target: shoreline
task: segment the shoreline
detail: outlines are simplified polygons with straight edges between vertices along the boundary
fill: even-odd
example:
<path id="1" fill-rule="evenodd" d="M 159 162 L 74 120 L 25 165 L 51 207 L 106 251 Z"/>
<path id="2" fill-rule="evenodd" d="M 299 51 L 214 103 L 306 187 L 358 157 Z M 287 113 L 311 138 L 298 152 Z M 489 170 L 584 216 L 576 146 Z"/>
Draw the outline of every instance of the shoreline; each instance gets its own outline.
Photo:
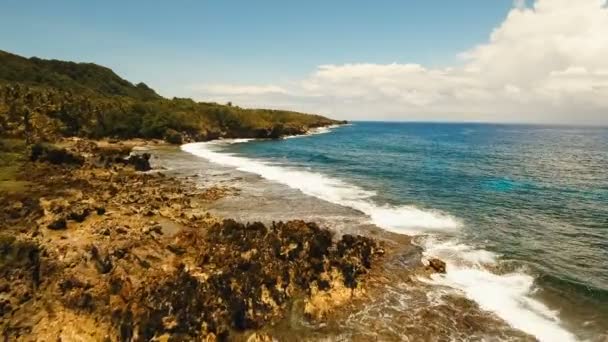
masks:
<path id="1" fill-rule="evenodd" d="M 363 296 L 365 279 L 385 251 L 375 240 L 353 235 L 334 237 L 332 233 L 311 223 L 296 220 L 268 225 L 257 224 L 245 225 L 211 216 L 202 206 L 232 193 L 234 189 L 217 186 L 197 188 L 190 180 L 166 176 L 162 170 L 142 173 L 135 170 L 150 158 L 144 153 L 124 159 L 139 142 L 101 143 L 80 139 L 66 139 L 59 145 L 63 148 L 60 160 L 52 159 L 49 151 L 43 152 L 40 161 L 26 163 L 26 176 L 33 186 L 25 193 L 2 194 L 2 201 L 9 203 L 2 211 L 1 297 L 2 329 L 5 338 L 22 340 L 87 339 L 111 340 L 180 337 L 224 340 L 229 336 L 247 336 L 260 341 L 269 340 L 264 328 L 284 319 L 293 300 L 304 302 L 302 316 L 311 321 L 321 321 L 336 308 Z"/>
<path id="2" fill-rule="evenodd" d="M 355 233 L 366 235 L 386 242 L 387 257 L 380 267 L 382 270 L 369 290 L 367 304 L 372 308 L 357 312 L 346 310 L 341 313 L 342 324 L 349 322 L 348 327 L 341 326 L 338 334 L 335 330 L 324 334 L 335 333 L 342 338 L 350 333 L 360 337 L 393 340 L 416 336 L 422 339 L 440 336 L 488 336 L 509 336 L 513 338 L 535 340 L 531 337 L 510 327 L 502 320 L 491 313 L 480 309 L 477 304 L 459 294 L 449 294 L 444 287 L 426 284 L 418 279 L 428 277 L 424 270 L 429 268 L 422 261 L 422 249 L 411 244 L 409 236 L 384 230 L 377 226 L 363 223 L 368 220 L 362 213 L 352 209 L 350 214 L 330 203 L 302 193 L 285 185 L 266 180 L 261 176 L 244 171 L 222 166 L 181 151 L 175 151 L 175 164 L 180 165 L 191 172 L 191 165 L 196 165 L 207 174 L 217 174 L 219 183 L 235 181 L 245 184 L 237 196 L 227 197 L 210 205 L 213 211 L 230 216 L 237 215 L 244 220 L 275 215 L 277 210 L 286 212 L 284 219 L 296 217 L 316 217 L 315 221 L 322 222 L 332 229 L 341 233 Z M 382 308 L 388 310 L 401 320 L 386 321 L 379 318 L 384 316 Z M 467 326 L 465 322 L 473 317 L 480 322 L 473 327 Z M 422 317 L 431 315 L 436 325 L 429 326 Z M 412 325 L 405 330 L 398 326 L 406 322 Z M 439 326 L 450 327 L 447 331 L 436 330 Z M 418 303 L 419 307 L 412 307 L 409 302 Z M 440 301 L 436 303 L 435 296 L 441 297 Z M 402 303 L 396 306 L 390 302 Z"/>
<path id="3" fill-rule="evenodd" d="M 528 282 L 532 277 L 526 274 L 497 272 L 498 274 L 489 270 L 471 268 L 474 264 L 483 261 L 468 259 L 482 257 L 488 259 L 490 252 L 482 250 L 476 250 L 470 246 L 466 246 L 457 241 L 444 241 L 435 246 L 425 246 L 427 238 L 423 238 L 422 244 L 428 251 L 424 251 L 425 259 L 436 257 L 452 259 L 449 255 L 465 247 L 470 251 L 462 255 L 463 260 L 452 260 L 453 265 L 448 262 L 448 269 L 455 269 L 455 273 L 449 277 L 438 276 L 426 282 L 430 285 L 440 288 L 452 288 L 461 291 L 460 296 L 465 296 L 476 301 L 480 305 L 484 306 L 486 310 L 494 311 L 494 314 L 498 314 L 506 321 L 521 328 L 531 334 L 537 333 L 538 338 L 549 340 L 550 336 L 561 336 L 568 339 L 575 339 L 574 335 L 561 326 L 553 314 L 549 315 L 541 301 L 527 296 L 531 293 L 522 293 L 522 298 L 518 295 L 509 293 L 510 289 L 505 288 L 497 289 L 494 296 L 505 297 L 501 302 L 503 307 L 498 306 L 495 302 L 489 303 L 487 298 L 479 296 L 485 293 L 483 289 L 469 287 L 468 283 L 457 283 L 463 281 L 461 277 L 472 272 L 471 276 L 489 278 L 481 281 L 491 283 L 500 282 L 503 287 L 515 281 L 523 287 L 522 281 Z M 290 167 L 283 165 L 275 170 L 265 170 L 265 163 L 255 159 L 243 157 L 229 153 L 220 157 L 216 155 L 215 149 L 202 148 L 206 153 L 194 155 L 246 172 L 251 172 L 269 180 L 281 183 L 291 188 L 298 189 L 308 196 L 323 198 L 329 194 L 325 193 L 310 193 L 308 188 L 300 188 L 304 185 L 292 183 L 289 179 L 306 177 L 295 177 L 295 173 L 291 175 L 292 171 Z M 537 329 L 513 315 L 517 310 L 519 314 L 528 317 L 527 320 L 546 320 L 547 327 Z M 513 305 L 523 305 L 522 300 L 528 302 L 532 305 L 536 302 L 543 307 L 537 307 L 541 312 L 526 311 L 525 307 L 510 307 L 511 312 L 505 312 L 503 306 L 508 308 Z M 499 265 L 498 256 L 492 256 L 492 264 Z M 281 175 L 282 179 L 275 179 L 273 175 Z M 334 198 L 328 201 L 336 203 Z M 192 153 L 190 148 L 185 151 Z M 345 205 L 352 207 L 349 202 Z M 340 206 L 345 204 L 339 202 Z M 453 242 L 457 244 L 452 246 Z"/>
<path id="4" fill-rule="evenodd" d="M 254 329 L 237 330 L 227 329 L 233 337 L 244 338 L 248 336 L 270 336 L 287 339 L 294 328 L 300 329 L 310 340 L 329 337 L 342 338 L 346 337 L 398 339 L 404 336 L 416 336 L 420 338 L 431 338 L 435 336 L 499 336 L 533 340 L 532 337 L 510 327 L 497 317 L 482 310 L 473 302 L 458 295 L 442 293 L 443 289 L 420 281 L 420 277 L 426 277 L 439 270 L 422 264 L 422 250 L 412 244 L 410 237 L 385 231 L 377 227 L 370 230 L 355 230 L 355 234 L 367 236 L 380 243 L 385 253 L 367 270 L 361 274 L 361 288 L 344 291 L 339 285 L 344 279 L 329 273 L 330 278 L 338 281 L 330 287 L 338 294 L 327 291 L 319 293 L 318 283 L 307 288 L 293 302 L 285 303 L 286 307 L 274 312 L 277 318 Z M 186 173 L 173 177 L 164 175 L 176 170 L 159 169 L 145 173 L 133 172 L 131 164 L 87 165 L 89 161 L 98 157 L 90 149 L 95 145 L 102 150 L 110 150 L 116 153 L 141 155 L 150 152 L 158 158 L 158 149 L 168 148 L 167 144 L 140 140 L 120 142 L 116 144 L 105 142 L 101 143 L 78 139 L 66 139 L 61 146 L 86 156 L 85 167 L 50 166 L 42 163 L 39 172 L 54 176 L 59 172 L 89 173 L 83 180 L 98 181 L 104 186 L 119 181 L 126 185 L 122 190 L 130 203 L 121 203 L 125 208 L 111 209 L 98 217 L 88 212 L 82 222 L 67 220 L 67 227 L 59 229 L 64 235 L 38 230 L 34 236 L 29 236 L 27 231 L 18 242 L 32 240 L 40 242 L 45 245 L 70 249 L 65 243 L 80 240 L 82 236 L 81 229 L 90 230 L 95 225 L 110 219 L 111 225 L 104 228 L 101 238 L 108 237 L 115 239 L 116 235 L 110 226 L 127 222 L 123 228 L 129 240 L 133 239 L 144 245 L 145 252 L 126 263 L 127 269 L 134 266 L 149 269 L 151 264 L 159 263 L 154 272 L 161 272 L 154 278 L 173 282 L 186 279 L 175 259 L 187 258 L 191 265 L 184 268 L 188 274 L 198 267 L 192 264 L 201 257 L 195 253 L 201 246 L 191 242 L 169 248 L 160 254 L 150 251 L 150 247 L 161 240 L 167 243 L 193 224 L 203 226 L 208 230 L 219 224 L 220 230 L 224 229 L 217 215 L 209 215 L 209 206 L 233 198 L 246 197 L 246 193 L 237 187 L 224 186 L 197 174 L 195 178 Z M 109 291 L 106 284 L 97 289 L 100 275 L 91 276 L 91 270 L 114 266 L 107 266 L 106 261 L 114 261 L 114 265 L 124 262 L 124 257 L 116 261 L 114 242 L 101 240 L 94 234 L 88 231 L 86 238 L 94 242 L 92 247 L 78 242 L 80 257 L 72 261 L 63 269 L 84 268 L 78 272 L 70 271 L 70 276 L 54 281 L 60 292 L 47 288 L 41 298 L 35 298 L 35 305 L 50 299 L 62 308 L 62 316 L 59 320 L 68 324 L 78 323 L 93 330 L 98 337 L 104 332 L 116 330 L 116 322 L 108 321 L 108 313 L 101 314 L 87 306 L 98 300 L 92 292 Z M 140 187 L 150 181 L 170 194 L 163 201 L 178 201 L 167 207 L 146 209 L 150 197 L 146 195 L 141 199 L 132 198 L 130 186 Z M 394 322 L 409 322 L 412 326 L 405 331 L 390 331 L 395 328 L 387 322 L 375 322 L 372 317 L 384 314 L 373 310 L 394 306 L 393 301 L 418 303 L 419 309 L 406 305 L 399 310 L 391 309 L 392 315 L 402 318 Z M 64 199 L 75 194 L 66 195 L 65 191 L 73 187 L 82 189 L 68 203 L 88 201 L 81 186 L 82 177 L 69 174 L 63 177 L 75 184 L 50 186 L 63 193 L 58 197 Z M 49 338 L 67 334 L 58 326 L 39 331 L 36 323 L 33 330 L 38 337 Z M 80 314 L 93 312 L 94 321 L 103 321 L 105 325 L 96 328 L 91 322 L 74 316 L 74 311 Z M 323 309 L 311 309 L 304 315 L 307 300 Z M 156 324 L 165 333 L 172 334 L 171 329 L 163 322 Z M 291 212 L 280 220 L 291 220 L 303 218 Z M 80 272 L 92 277 L 85 281 L 76 279 Z M 208 331 L 210 338 L 223 338 L 215 331 Z M 81 215 L 87 210 L 86 206 L 77 208 L 76 216 Z M 387 334 L 378 336 L 374 329 L 387 329 Z M 47 208 L 43 208 L 43 225 L 52 223 L 45 219 Z M 97 306 L 117 305 L 110 300 L 107 304 L 102 300 Z M 69 334 L 89 334 L 90 332 L 70 330 Z M 252 216 L 257 222 L 260 212 L 252 210 Z M 145 286 L 140 286 L 136 292 L 151 290 Z M 48 204 L 51 211 L 62 205 Z M 334 240 L 344 233 L 350 236 L 353 232 L 339 232 Z M 451 326 L 451 331 L 441 330 L 441 326 Z M 278 200 L 282 201 L 284 194 L 279 190 Z M 268 198 L 263 194 L 260 201 L 268 202 Z M 227 184 L 235 178 L 229 173 Z M 22 321 L 28 321 L 31 317 L 21 316 Z M 46 322 L 48 318 L 38 318 L 38 322 Z M 204 240 L 204 235 L 193 239 L 199 241 Z M 161 261 L 165 258 L 173 259 L 170 263 Z M 441 296 L 441 301 L 435 302 L 435 296 Z M 103 201 L 112 202 L 112 195 Z M 272 222 L 266 221 L 266 227 L 271 227 Z M 201 179 L 207 181 L 203 187 L 200 183 Z M 306 217 L 306 221 L 321 221 Z M 426 322 L 432 316 L 433 325 Z M 273 188 L 265 184 L 263 190 Z M 40 240 L 49 237 L 48 232 L 51 237 L 49 241 Z M 471 319 L 477 321 L 475 325 L 470 324 Z M 195 274 L 203 273 L 199 267 Z M 187 153 L 179 151 L 174 156 Z M 172 317 L 168 325 L 174 325 Z M 121 274 L 120 278 L 124 281 L 125 274 Z M 31 223 L 40 225 L 40 220 Z M 319 317 L 313 312 L 322 312 Z M 115 158 L 110 152 L 109 159 Z M 149 277 L 139 274 L 142 279 Z M 89 206 L 88 210 L 97 209 Z"/>

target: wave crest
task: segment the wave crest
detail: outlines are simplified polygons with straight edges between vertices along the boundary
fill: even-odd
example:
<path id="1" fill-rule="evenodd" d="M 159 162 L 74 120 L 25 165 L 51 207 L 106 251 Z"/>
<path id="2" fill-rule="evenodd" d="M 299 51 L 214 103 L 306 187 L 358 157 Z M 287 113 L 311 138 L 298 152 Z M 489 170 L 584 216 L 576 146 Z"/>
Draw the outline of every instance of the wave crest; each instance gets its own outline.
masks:
<path id="1" fill-rule="evenodd" d="M 372 223 L 392 232 L 411 235 L 434 231 L 451 231 L 460 228 L 461 224 L 458 219 L 447 214 L 432 210 L 425 210 L 412 206 L 401 206 L 379 205 L 373 202 L 372 198 L 377 194 L 373 191 L 366 190 L 338 179 L 314 172 L 300 170 L 290 167 L 216 151 L 213 143 L 192 143 L 181 146 L 182 150 L 221 165 L 233 167 L 241 171 L 257 174 L 266 179 L 280 183 L 299 190 L 303 193 L 333 203 L 353 208 L 368 215 Z"/>

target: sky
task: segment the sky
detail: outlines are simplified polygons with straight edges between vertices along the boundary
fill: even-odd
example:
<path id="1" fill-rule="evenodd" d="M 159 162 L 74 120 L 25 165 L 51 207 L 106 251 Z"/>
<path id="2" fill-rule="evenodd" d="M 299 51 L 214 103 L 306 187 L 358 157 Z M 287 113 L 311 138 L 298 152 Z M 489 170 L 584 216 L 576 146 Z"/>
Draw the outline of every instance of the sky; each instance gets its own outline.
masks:
<path id="1" fill-rule="evenodd" d="M 608 125 L 608 11 L 605 0 L 462 0 L 458 1 L 344 0 L 325 1 L 231 0 L 134 1 L 28 0 L 0 0 L 0 49 L 22 55 L 95 63 L 107 66 L 134 83 L 143 81 L 164 96 L 190 97 L 203 101 L 230 102 L 245 107 L 269 107 L 317 113 L 340 119 L 363 120 L 514 122 Z"/>

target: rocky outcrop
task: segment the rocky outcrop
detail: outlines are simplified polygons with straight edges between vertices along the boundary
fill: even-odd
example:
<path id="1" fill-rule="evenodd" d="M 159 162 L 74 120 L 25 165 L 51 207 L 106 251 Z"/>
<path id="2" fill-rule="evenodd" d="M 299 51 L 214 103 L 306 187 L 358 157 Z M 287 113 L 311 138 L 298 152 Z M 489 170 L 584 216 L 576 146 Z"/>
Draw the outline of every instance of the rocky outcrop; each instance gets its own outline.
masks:
<path id="1" fill-rule="evenodd" d="M 347 235 L 336 237 L 328 230 L 304 221 L 279 222 L 269 225 L 258 223 L 244 224 L 231 220 L 220 220 L 201 209 L 206 202 L 238 194 L 238 189 L 217 186 L 201 189 L 159 173 L 140 173 L 129 160 L 124 162 L 125 149 L 117 144 L 96 144 L 76 139 L 61 147 L 84 159 L 82 166 L 36 162 L 27 165 L 28 178 L 37 184 L 19 198 L 0 197 L 1 201 L 12 204 L 0 206 L 0 231 L 5 232 L 0 239 L 0 327 L 6 339 L 61 340 L 87 339 L 100 340 L 223 340 L 241 333 L 246 334 L 284 320 L 294 301 L 303 301 L 302 314 L 313 320 L 319 319 L 364 293 L 364 282 L 377 259 L 385 252 L 375 240 L 359 236 Z M 270 340 L 268 334 L 251 334 L 251 340 Z M 149 161 L 150 156 L 141 155 L 135 163 Z"/>
<path id="2" fill-rule="evenodd" d="M 172 129 L 168 129 L 165 133 L 164 137 L 165 141 L 171 144 L 181 145 L 184 141 L 184 137 L 183 134 Z"/>
<path id="3" fill-rule="evenodd" d="M 135 154 L 131 155 L 126 159 L 126 163 L 133 166 L 134 167 L 136 171 L 148 171 L 152 169 L 150 162 L 151 155 L 148 153 L 144 153 L 142 154 Z"/>
<path id="4" fill-rule="evenodd" d="M 109 166 L 116 165 L 131 166 L 137 171 L 145 172 L 151 170 L 152 168 L 150 164 L 151 154 L 147 153 L 125 155 L 119 152 L 115 154 L 110 154 L 100 155 L 98 158 L 99 162 L 106 167 L 111 167 Z"/>
<path id="5" fill-rule="evenodd" d="M 64 164 L 81 166 L 84 162 L 84 158 L 65 149 L 57 148 L 51 145 L 43 144 L 36 144 L 31 147 L 30 158 L 31 161 L 49 162 L 49 163 L 59 165 Z"/>
<path id="6" fill-rule="evenodd" d="M 324 302 L 324 310 L 331 310 L 351 296 L 353 291 L 362 289 L 359 282 L 371 266 L 372 260 L 383 254 L 383 250 L 372 240 L 359 236 L 345 236 L 334 243 L 331 233 L 313 223 L 306 223 L 302 221 L 280 222 L 268 227 L 258 223 L 244 225 L 231 220 L 213 225 L 205 234 L 198 230 L 183 231 L 170 246 L 171 251 L 180 250 L 180 255 L 190 255 L 192 264 L 180 264 L 172 274 L 163 275 L 150 282 L 151 286 L 138 290 L 116 315 L 120 316 L 121 330 L 126 333 L 120 337 L 138 336 L 146 340 L 167 334 L 178 338 L 190 340 L 205 335 L 212 335 L 224 339 L 233 331 L 256 329 L 282 318 L 290 300 L 302 293 L 307 297 L 316 296 L 320 290 L 337 300 Z M 333 290 L 347 295 L 340 297 L 333 295 Z M 193 252 L 192 245 L 198 246 Z"/>
<path id="7" fill-rule="evenodd" d="M 266 139 L 279 139 L 286 136 L 299 135 L 304 134 L 308 131 L 309 127 L 297 125 L 291 125 L 277 124 L 272 126 L 260 128 L 244 128 L 227 130 L 221 134 L 221 137 L 226 138 L 243 138 Z"/>
<path id="8" fill-rule="evenodd" d="M 0 323 L 9 319 L 14 311 L 32 299 L 41 282 L 41 273 L 46 271 L 41 266 L 41 257 L 42 249 L 36 241 L 28 239 L 18 238 L 3 233 L 0 237 Z M 1 323 L 0 327 L 4 328 Z"/>
<path id="9" fill-rule="evenodd" d="M 440 273 L 446 273 L 446 263 L 443 261 L 437 258 L 431 258 L 429 261 L 428 269 L 435 272 Z"/>

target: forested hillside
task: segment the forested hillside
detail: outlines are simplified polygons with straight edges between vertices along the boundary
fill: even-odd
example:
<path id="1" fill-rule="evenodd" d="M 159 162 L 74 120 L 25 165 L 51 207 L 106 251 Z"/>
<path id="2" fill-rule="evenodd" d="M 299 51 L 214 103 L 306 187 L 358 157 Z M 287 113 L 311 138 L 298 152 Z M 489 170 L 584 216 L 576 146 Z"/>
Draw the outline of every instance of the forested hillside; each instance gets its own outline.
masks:
<path id="1" fill-rule="evenodd" d="M 164 138 L 171 142 L 200 141 L 224 137 L 276 138 L 285 135 L 302 133 L 313 127 L 333 124 L 338 122 L 320 116 L 279 110 L 247 109 L 222 104 L 196 102 L 190 99 L 177 98 L 167 99 L 162 97 L 144 83 L 133 84 L 115 74 L 111 69 L 91 63 L 78 63 L 36 58 L 26 58 L 6 52 L 0 51 L 0 136 L 23 138 L 29 141 L 50 141 L 62 136 L 79 136 L 93 138 L 111 137 L 116 138 Z"/>

